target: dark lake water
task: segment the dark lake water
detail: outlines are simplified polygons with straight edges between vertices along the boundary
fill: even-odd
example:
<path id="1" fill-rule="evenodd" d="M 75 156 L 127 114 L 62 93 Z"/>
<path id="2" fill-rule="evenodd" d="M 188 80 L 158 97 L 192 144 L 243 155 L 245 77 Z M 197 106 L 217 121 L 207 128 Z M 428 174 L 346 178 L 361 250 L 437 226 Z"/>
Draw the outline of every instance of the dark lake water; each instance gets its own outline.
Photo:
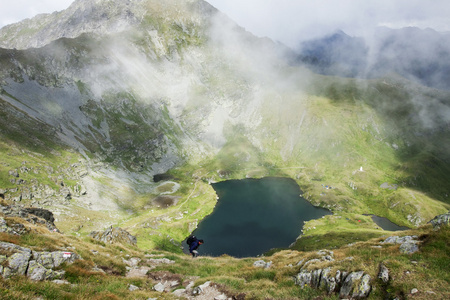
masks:
<path id="1" fill-rule="evenodd" d="M 372 220 L 379 226 L 384 230 L 391 231 L 399 231 L 411 229 L 409 227 L 401 226 L 398 225 L 390 221 L 389 219 L 382 217 L 374 215 L 371 215 Z"/>
<path id="2" fill-rule="evenodd" d="M 198 248 L 200 255 L 218 256 L 225 254 L 236 257 L 246 257 L 259 255 L 273 248 L 281 248 L 288 247 L 300 235 L 304 221 L 320 218 L 325 215 L 332 213 L 328 210 L 315 207 L 303 198 L 299 196 L 302 192 L 294 180 L 287 178 L 279 178 L 269 177 L 261 179 L 255 179 L 233 180 L 212 184 L 219 198 L 213 213 L 200 222 L 199 227 L 192 233 L 200 239 L 204 239 L 205 243 Z"/>

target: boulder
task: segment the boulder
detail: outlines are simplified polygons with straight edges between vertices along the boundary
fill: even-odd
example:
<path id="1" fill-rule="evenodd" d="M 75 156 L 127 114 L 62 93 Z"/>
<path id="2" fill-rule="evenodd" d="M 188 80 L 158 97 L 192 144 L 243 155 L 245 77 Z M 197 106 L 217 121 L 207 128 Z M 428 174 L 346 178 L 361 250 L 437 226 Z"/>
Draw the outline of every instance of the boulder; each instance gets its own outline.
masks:
<path id="1" fill-rule="evenodd" d="M 331 271 L 331 268 L 325 268 L 327 269 L 323 269 L 319 287 L 322 289 L 325 289 L 328 293 L 329 294 L 333 293 L 336 289 L 336 278 L 330 275 Z"/>
<path id="2" fill-rule="evenodd" d="M 410 242 L 416 239 L 418 237 L 416 236 L 405 236 L 401 237 L 397 236 L 392 236 L 387 238 L 381 243 L 386 244 L 384 243 L 401 244 L 406 242 Z"/>
<path id="3" fill-rule="evenodd" d="M 144 266 L 139 268 L 134 268 L 128 271 L 128 272 L 126 275 L 127 278 L 137 277 L 138 278 L 145 278 L 147 274 L 151 269 L 152 268 Z"/>
<path id="4" fill-rule="evenodd" d="M 33 259 L 34 259 L 40 264 L 46 268 L 56 268 L 60 266 L 61 264 L 66 263 L 70 264 L 77 260 L 81 259 L 81 258 L 78 254 L 71 252 L 58 251 L 50 252 L 39 252 L 33 251 Z"/>
<path id="5" fill-rule="evenodd" d="M 450 210 L 448 213 L 437 216 L 435 218 L 428 222 L 432 224 L 433 228 L 438 229 L 443 225 L 449 225 L 450 223 Z"/>
<path id="6" fill-rule="evenodd" d="M 340 290 L 339 295 L 341 298 L 345 298 L 351 296 L 355 288 L 355 284 L 363 277 L 364 273 L 363 271 L 358 271 L 360 272 L 353 272 L 348 275 L 343 282 L 342 286 Z"/>
<path id="7" fill-rule="evenodd" d="M 44 267 L 40 264 L 34 260 L 33 260 L 29 262 L 27 273 L 27 277 L 34 281 L 53 280 L 61 280 L 65 273 L 64 271 L 55 271 Z"/>
<path id="8" fill-rule="evenodd" d="M 253 265 L 255 267 L 270 268 L 271 264 L 272 266 L 272 261 L 268 262 L 266 262 L 263 260 L 257 260 L 259 261 L 255 261 Z"/>
<path id="9" fill-rule="evenodd" d="M 335 277 L 335 280 L 337 285 L 341 285 L 345 279 L 348 274 L 348 272 L 344 271 L 337 270 Z"/>
<path id="10" fill-rule="evenodd" d="M 298 285 L 302 288 L 303 288 L 306 286 L 311 284 L 312 276 L 311 272 L 305 269 L 302 269 L 294 278 L 295 284 Z"/>
<path id="11" fill-rule="evenodd" d="M 112 226 L 103 232 L 95 231 L 92 232 L 88 235 L 95 239 L 103 242 L 111 244 L 114 243 L 125 243 L 133 245 L 137 245 L 137 238 L 126 231 L 118 227 L 114 228 Z"/>
<path id="12" fill-rule="evenodd" d="M 407 242 L 400 245 L 400 252 L 406 254 L 412 254 L 420 250 L 419 249 L 419 248 L 415 241 L 411 241 L 413 242 Z"/>
<path id="13" fill-rule="evenodd" d="M 315 288 L 319 288 L 319 286 L 321 278 L 322 273 L 322 269 L 315 269 L 317 270 L 313 270 L 311 276 L 311 286 Z"/>
<path id="14" fill-rule="evenodd" d="M 199 295 L 203 293 L 206 289 L 207 288 L 210 286 L 211 282 L 209 281 L 208 281 L 203 284 L 194 288 L 192 292 L 193 295 Z"/>
<path id="15" fill-rule="evenodd" d="M 371 279 L 370 275 L 366 274 L 364 274 L 360 282 L 356 286 L 351 297 L 359 299 L 362 298 L 367 298 L 370 293 L 371 289 L 371 287 L 370 283 Z"/>
<path id="16" fill-rule="evenodd" d="M 138 266 L 141 261 L 141 259 L 139 258 L 131 258 L 128 260 L 123 259 L 123 262 L 130 267 L 134 268 Z"/>
<path id="17" fill-rule="evenodd" d="M 3 276 L 5 278 L 12 276 L 23 275 L 25 275 L 26 271 L 28 267 L 28 263 L 31 257 L 31 251 L 27 252 L 18 252 L 13 254 L 6 260 L 7 266 L 5 266 L 4 271 L 9 268 L 9 271 L 7 271 L 8 276 L 7 277 Z"/>
<path id="18" fill-rule="evenodd" d="M 382 242 L 383 244 L 388 243 L 397 244 L 401 244 L 400 247 L 400 251 L 403 253 L 407 254 L 411 254 L 416 252 L 420 249 L 419 248 L 417 244 L 420 242 L 416 240 L 418 236 L 405 236 L 401 237 L 397 236 L 391 236 Z"/>
<path id="19" fill-rule="evenodd" d="M 383 264 L 380 264 L 379 273 L 378 272 L 378 277 L 382 282 L 387 283 L 389 280 L 389 271 L 387 267 Z"/>
<path id="20" fill-rule="evenodd" d="M 161 293 L 165 291 L 165 285 L 160 282 L 161 283 L 156 284 L 153 288 L 155 291 L 160 292 L 161 292 Z"/>

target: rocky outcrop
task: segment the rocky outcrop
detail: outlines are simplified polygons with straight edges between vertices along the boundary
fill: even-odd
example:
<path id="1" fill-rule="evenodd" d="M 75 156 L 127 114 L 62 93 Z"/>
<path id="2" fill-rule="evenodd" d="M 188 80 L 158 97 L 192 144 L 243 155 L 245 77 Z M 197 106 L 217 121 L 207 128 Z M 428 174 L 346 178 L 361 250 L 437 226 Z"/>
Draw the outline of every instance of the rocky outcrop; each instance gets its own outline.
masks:
<path id="1" fill-rule="evenodd" d="M 333 273 L 331 267 L 308 270 L 307 266 L 318 262 L 333 261 L 333 252 L 321 250 L 317 253 L 322 256 L 318 259 L 312 259 L 305 262 L 301 261 L 298 265 L 302 265 L 299 273 L 294 278 L 295 284 L 303 288 L 306 286 L 310 286 L 314 288 L 327 290 L 327 294 L 338 293 L 341 298 L 347 298 L 358 299 L 367 298 L 371 291 L 371 276 L 363 271 L 354 272 L 350 272 L 338 270 Z"/>
<path id="2" fill-rule="evenodd" d="M 419 241 L 417 240 L 418 236 L 405 236 L 401 237 L 397 236 L 391 236 L 384 240 L 382 243 L 383 244 L 389 243 L 394 244 L 400 244 L 400 252 L 404 253 L 405 254 L 411 254 L 416 252 L 419 251 L 419 246 L 418 248 Z"/>
<path id="3" fill-rule="evenodd" d="M 94 231 L 88 235 L 94 239 L 107 243 L 111 244 L 114 243 L 125 243 L 133 245 L 137 245 L 137 238 L 126 231 L 118 227 L 114 228 L 111 226 L 105 231 L 104 232 Z"/>
<path id="4" fill-rule="evenodd" d="M 448 213 L 437 216 L 435 218 L 428 222 L 432 224 L 433 228 L 438 229 L 442 226 L 445 225 L 449 225 L 450 223 L 450 210 Z"/>
<path id="5" fill-rule="evenodd" d="M 123 259 L 123 261 L 127 266 L 127 272 L 126 277 L 142 277 L 140 278 L 146 277 L 149 271 L 161 265 L 170 264 L 174 264 L 175 261 L 165 258 L 151 258 L 143 260 L 136 257 L 134 257 L 127 260 Z"/>
<path id="6" fill-rule="evenodd" d="M 38 208 L 24 208 L 14 205 L 4 206 L 0 205 L 0 214 L 4 214 L 4 217 L 0 217 L 0 232 L 6 232 L 10 234 L 21 235 L 29 231 L 29 229 L 24 224 L 20 223 L 14 221 L 8 222 L 8 218 L 12 218 L 16 217 L 21 218 L 31 224 L 45 226 L 48 230 L 53 231 L 59 232 L 54 223 L 53 213 L 47 210 Z"/>
<path id="7" fill-rule="evenodd" d="M 266 262 L 263 260 L 257 260 L 259 261 L 255 261 L 253 265 L 255 267 L 265 268 L 266 269 L 271 267 L 272 263 L 272 261 L 268 262 Z"/>
<path id="8" fill-rule="evenodd" d="M 45 280 L 49 280 L 62 279 L 65 273 L 63 270 L 52 270 L 59 267 L 64 263 L 70 264 L 82 258 L 78 254 L 71 252 L 58 251 L 50 252 L 46 252 L 32 251 L 31 249 L 22 247 L 11 243 L 4 242 L 0 242 L 0 275 L 5 279 L 17 276 L 21 276 L 25 275 L 32 280 L 40 281 Z"/>
<path id="9" fill-rule="evenodd" d="M 32 208 L 24 208 L 23 211 L 36 216 L 45 220 L 49 223 L 53 224 L 54 227 L 54 223 L 55 219 L 52 212 L 48 210 L 39 208 L 34 208 L 30 207 Z"/>

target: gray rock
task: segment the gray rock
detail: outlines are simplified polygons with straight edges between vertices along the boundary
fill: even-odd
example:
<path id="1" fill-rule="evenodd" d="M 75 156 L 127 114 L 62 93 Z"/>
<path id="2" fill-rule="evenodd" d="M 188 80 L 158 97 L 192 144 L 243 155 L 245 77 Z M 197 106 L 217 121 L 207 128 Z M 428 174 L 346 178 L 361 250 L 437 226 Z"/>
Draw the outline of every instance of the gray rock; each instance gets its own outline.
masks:
<path id="1" fill-rule="evenodd" d="M 335 277 L 336 284 L 340 285 L 345 279 L 345 278 L 347 274 L 342 274 L 344 273 L 340 271 L 341 270 L 337 270 Z M 343 272 L 345 273 L 347 272 Z"/>
<path id="2" fill-rule="evenodd" d="M 401 244 L 406 242 L 410 242 L 416 239 L 418 237 L 416 236 L 405 236 L 401 237 L 397 236 L 390 236 L 392 237 L 388 237 L 385 241 L 381 242 L 384 244 L 384 243 Z"/>
<path id="3" fill-rule="evenodd" d="M 132 245 L 136 245 L 137 241 L 136 237 L 131 235 L 131 234 L 124 230 L 118 227 L 114 228 L 112 226 L 103 232 L 95 231 L 92 232 L 88 235 L 95 239 L 106 243 L 110 243 L 110 244 L 118 242 L 119 243 L 127 243 Z"/>
<path id="4" fill-rule="evenodd" d="M 34 260 L 33 260 L 29 262 L 29 264 L 26 276 L 30 279 L 36 281 L 42 281 L 46 279 L 51 277 L 52 270 L 50 270 L 38 263 Z"/>
<path id="5" fill-rule="evenodd" d="M 166 287 L 165 286 L 165 285 L 160 282 L 154 286 L 153 289 L 156 291 L 161 293 L 164 292 Z"/>
<path id="6" fill-rule="evenodd" d="M 52 252 L 39 252 L 33 251 L 33 258 L 40 264 L 46 268 L 56 268 L 60 266 L 60 265 L 64 263 L 71 264 L 77 260 L 81 259 L 81 257 L 77 254 L 73 252 L 56 251 Z"/>
<path id="7" fill-rule="evenodd" d="M 219 295 L 215 297 L 214 296 L 214 300 L 227 300 L 228 298 L 226 295 L 222 294 L 220 295 Z"/>
<path id="8" fill-rule="evenodd" d="M 432 224 L 433 228 L 437 229 L 441 227 L 443 225 L 449 225 L 450 223 L 450 210 L 448 213 L 437 216 L 435 218 L 428 222 Z"/>
<path id="9" fill-rule="evenodd" d="M 420 243 L 416 240 L 418 236 L 405 236 L 401 237 L 397 236 L 391 236 L 381 243 L 384 243 L 401 244 L 400 247 L 400 251 L 403 253 L 407 254 L 411 254 L 417 252 L 419 249 L 417 244 Z"/>
<path id="10" fill-rule="evenodd" d="M 19 176 L 19 174 L 17 170 L 11 170 L 7 173 L 11 176 L 16 177 L 18 178 Z"/>
<path id="11" fill-rule="evenodd" d="M 126 275 L 127 278 L 138 277 L 138 278 L 142 278 L 146 277 L 147 273 L 152 269 L 150 267 L 142 266 L 142 267 L 129 270 L 129 271 Z"/>
<path id="12" fill-rule="evenodd" d="M 26 271 L 28 267 L 28 263 L 31 257 L 31 252 L 27 252 L 23 251 L 25 252 L 19 252 L 15 253 L 9 257 L 8 258 L 6 262 L 8 267 L 10 271 L 10 276 L 23 275 L 25 275 Z M 6 277 L 4 276 L 4 278 L 8 278 Z"/>
<path id="13" fill-rule="evenodd" d="M 311 272 L 305 269 L 303 269 L 294 277 L 294 281 L 296 285 L 298 285 L 302 288 L 303 288 L 307 285 L 309 285 L 311 284 L 312 276 Z"/>
<path id="14" fill-rule="evenodd" d="M 349 296 L 352 295 L 353 291 L 355 288 L 355 283 L 360 280 L 363 276 L 364 272 L 362 271 L 358 271 L 360 272 L 353 272 L 348 275 L 343 282 L 341 289 L 339 294 L 341 298 L 344 298 Z"/>
<path id="15" fill-rule="evenodd" d="M 359 299 L 360 298 L 367 298 L 370 293 L 371 289 L 371 287 L 370 283 L 371 279 L 370 275 L 366 274 L 362 277 L 362 278 L 360 282 L 356 286 L 351 297 Z"/>
<path id="16" fill-rule="evenodd" d="M 420 250 L 419 249 L 419 248 L 415 241 L 410 242 L 402 243 L 399 248 L 401 253 L 408 254 L 412 254 Z"/>
<path id="17" fill-rule="evenodd" d="M 211 282 L 209 281 L 208 281 L 203 284 L 194 288 L 192 292 L 193 295 L 199 295 L 203 293 L 207 287 L 209 287 Z"/>
<path id="18" fill-rule="evenodd" d="M 139 290 L 139 287 L 136 286 L 132 284 L 130 284 L 128 288 L 129 291 L 135 291 Z"/>
<path id="19" fill-rule="evenodd" d="M 413 288 L 410 293 L 413 294 L 414 294 L 418 293 L 418 289 L 417 288 Z"/>
<path id="20" fill-rule="evenodd" d="M 60 285 L 67 284 L 71 284 L 67 281 L 65 280 L 61 280 L 55 279 L 57 280 L 52 280 L 53 283 Z"/>
<path id="21" fill-rule="evenodd" d="M 270 268 L 272 264 L 272 261 L 268 262 L 266 262 L 263 260 L 257 260 L 259 261 L 255 261 L 253 265 L 255 267 Z"/>
<path id="22" fill-rule="evenodd" d="M 54 266 L 53 258 L 51 252 L 37 252 L 33 251 L 33 259 L 36 260 L 37 263 L 41 265 L 45 268 L 53 268 Z"/>
<path id="23" fill-rule="evenodd" d="M 334 252 L 330 250 L 321 250 L 317 252 L 320 256 L 321 254 L 321 260 L 334 261 Z"/>
<path id="24" fill-rule="evenodd" d="M 312 271 L 311 282 L 311 286 L 315 288 L 319 288 L 320 281 L 322 272 L 322 269 L 317 269 Z"/>
<path id="25" fill-rule="evenodd" d="M 329 294 L 333 293 L 336 289 L 336 281 L 335 277 L 331 276 L 331 268 L 327 268 L 322 270 L 322 276 L 320 282 L 320 288 L 323 289 L 327 290 L 328 294 Z"/>
<path id="26" fill-rule="evenodd" d="M 301 266 L 305 261 L 305 259 L 303 259 L 297 263 L 296 266 Z"/>
<path id="27" fill-rule="evenodd" d="M 387 283 L 389 280 L 389 271 L 387 267 L 383 264 L 380 264 L 379 272 L 377 277 L 385 283 Z"/>
<path id="28" fill-rule="evenodd" d="M 123 262 L 130 267 L 137 267 L 141 261 L 141 259 L 139 258 L 131 258 L 128 260 L 123 259 Z"/>
<path id="29" fill-rule="evenodd" d="M 11 243 L 5 242 L 0 242 L 0 250 L 2 250 L 5 252 L 14 252 L 12 253 L 21 252 L 29 252 L 31 255 L 31 251 L 29 248 L 25 248 Z"/>

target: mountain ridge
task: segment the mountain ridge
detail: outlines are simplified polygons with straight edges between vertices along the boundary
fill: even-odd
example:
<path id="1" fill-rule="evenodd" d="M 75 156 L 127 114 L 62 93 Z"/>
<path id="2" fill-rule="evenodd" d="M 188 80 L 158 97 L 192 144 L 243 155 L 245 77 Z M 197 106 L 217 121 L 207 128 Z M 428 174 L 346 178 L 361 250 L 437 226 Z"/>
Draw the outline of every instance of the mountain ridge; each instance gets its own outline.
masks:
<path id="1" fill-rule="evenodd" d="M 201 1 L 190 1 L 172 0 L 165 6 L 161 6 L 160 1 L 154 0 L 137 0 L 133 1 L 129 0 L 125 1 L 101 0 L 90 1 L 82 0 L 76 0 L 66 9 L 62 11 L 49 14 L 42 14 L 34 18 L 6 26 L 0 29 L 1 36 L 0 43 L 0 47 L 21 49 L 30 48 L 38 48 L 60 38 L 74 38 L 84 33 L 89 33 L 102 35 L 118 33 L 129 29 L 140 24 L 145 16 L 150 14 L 155 15 L 159 14 L 163 17 L 163 13 L 170 14 L 166 7 L 171 7 L 172 13 L 175 6 L 180 6 L 184 9 L 188 8 L 200 12 L 205 16 L 217 12 L 207 2 Z M 193 21 L 199 21 L 197 16 Z"/>
<path id="2" fill-rule="evenodd" d="M 350 37 L 342 31 L 313 40 L 303 42 L 296 51 L 297 55 L 296 60 L 304 63 L 317 72 L 323 74 L 364 78 L 376 78 L 384 76 L 388 73 L 396 73 L 411 80 L 427 86 L 442 89 L 448 89 L 449 78 L 447 76 L 449 68 L 447 62 L 450 55 L 449 38 L 448 34 L 435 31 L 431 29 L 421 29 L 413 27 L 408 27 L 400 29 L 392 29 L 384 27 L 378 27 L 373 33 L 362 37 Z"/>

